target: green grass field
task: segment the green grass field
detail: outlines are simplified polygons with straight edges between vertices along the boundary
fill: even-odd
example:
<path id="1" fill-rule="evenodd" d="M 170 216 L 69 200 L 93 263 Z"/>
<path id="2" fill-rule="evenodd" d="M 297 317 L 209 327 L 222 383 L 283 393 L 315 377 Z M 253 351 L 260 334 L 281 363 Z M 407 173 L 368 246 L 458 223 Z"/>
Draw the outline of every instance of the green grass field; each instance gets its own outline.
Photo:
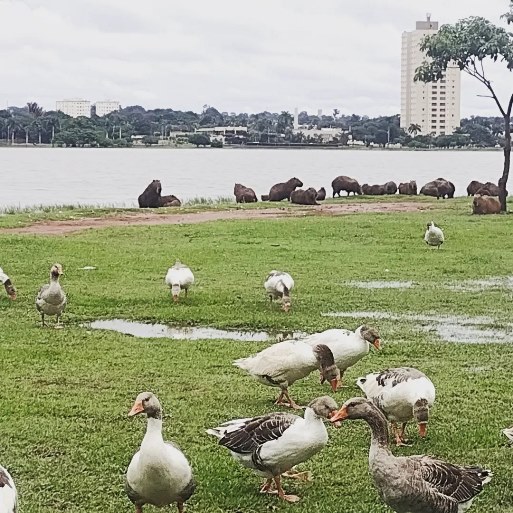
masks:
<path id="1" fill-rule="evenodd" d="M 162 339 L 140 339 L 108 331 L 92 331 L 80 325 L 90 320 L 115 318 L 174 324 L 253 329 L 319 331 L 332 327 L 355 328 L 365 322 L 379 328 L 385 347 L 379 352 L 373 351 L 345 374 L 346 387 L 333 395 L 339 404 L 361 393 L 354 383 L 357 376 L 391 366 L 412 365 L 428 373 L 438 389 L 427 438 L 420 441 L 411 425 L 414 447 L 393 449 L 395 454 L 433 454 L 457 463 L 486 465 L 495 473 L 493 479 L 476 501 L 472 512 L 513 513 L 512 450 L 499 430 L 513 423 L 511 372 L 513 365 L 513 344 L 451 344 L 405 320 L 339 318 L 322 315 L 329 312 L 379 311 L 394 314 L 420 314 L 492 317 L 497 327 L 507 327 L 513 316 L 512 291 L 503 288 L 464 292 L 443 287 L 463 280 L 513 275 L 512 216 L 470 217 L 467 199 L 450 202 L 429 202 L 433 210 L 418 213 L 370 214 L 249 221 L 224 221 L 193 225 L 155 226 L 92 230 L 64 236 L 0 235 L 1 265 L 18 287 L 19 299 L 11 303 L 0 290 L 0 359 L 1 363 L 0 426 L 1 463 L 9 469 L 17 482 L 21 512 L 118 513 L 134 510 L 123 490 L 123 475 L 142 438 L 146 424 L 143 418 L 128 419 L 127 414 L 137 393 L 147 389 L 156 393 L 164 407 L 164 437 L 178 443 L 191 461 L 198 484 L 197 492 L 188 503 L 188 512 L 256 512 L 269 511 L 373 513 L 390 511 L 380 502 L 367 470 L 369 431 L 365 423 L 345 423 L 338 431 L 329 426 L 329 447 L 301 467 L 313 471 L 315 481 L 305 484 L 286 480 L 285 489 L 302 497 L 297 505 L 281 504 L 276 497 L 259 495 L 260 478 L 240 467 L 204 430 L 222 421 L 274 411 L 275 390 L 259 385 L 230 364 L 233 359 L 259 351 L 269 343 L 222 341 L 177 341 Z M 64 266 L 63 285 L 69 297 L 64 330 L 41 329 L 33 298 L 55 261 Z M 262 284 L 267 272 L 273 268 L 287 270 L 297 280 L 290 314 L 269 307 Z M 163 276 L 177 257 L 195 272 L 196 283 L 187 300 L 173 305 Z M 313 374 L 290 390 L 301 405 L 332 390 Z M 416 285 L 408 289 L 361 289 L 347 285 L 349 280 L 412 280 Z M 422 239 L 426 223 L 433 219 L 445 229 L 446 242 L 441 250 L 427 248 Z M 2 227 L 30 223 L 22 212 L 1 216 Z M 93 272 L 79 269 L 89 265 L 98 267 Z"/>

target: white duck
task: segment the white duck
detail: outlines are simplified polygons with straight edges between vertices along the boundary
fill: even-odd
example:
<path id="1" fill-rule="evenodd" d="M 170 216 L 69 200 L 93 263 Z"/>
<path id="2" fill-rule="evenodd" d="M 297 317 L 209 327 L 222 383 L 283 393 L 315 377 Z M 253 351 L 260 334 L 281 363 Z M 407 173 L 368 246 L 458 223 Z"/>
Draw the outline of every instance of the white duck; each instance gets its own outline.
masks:
<path id="1" fill-rule="evenodd" d="M 183 513 L 185 501 L 193 494 L 195 487 L 189 462 L 183 453 L 173 444 L 164 442 L 162 434 L 162 408 L 157 398 L 152 392 L 143 392 L 138 395 L 128 415 L 133 416 L 145 412 L 147 416 L 147 429 L 139 450 L 133 457 L 128 468 L 126 476 L 125 489 L 129 499 L 135 504 L 135 513 L 142 513 L 143 504 L 150 504 L 161 507 L 176 503 L 179 513 Z"/>
<path id="2" fill-rule="evenodd" d="M 168 269 L 165 279 L 166 284 L 170 287 L 174 302 L 178 302 L 180 291 L 185 289 L 185 295 L 187 298 L 188 289 L 194 282 L 194 276 L 190 268 L 177 260 L 173 266 Z"/>
<path id="3" fill-rule="evenodd" d="M 17 509 L 17 492 L 15 484 L 10 474 L 5 468 L 0 465 L 0 513 L 16 513 Z"/>
<path id="4" fill-rule="evenodd" d="M 380 336 L 376 329 L 368 326 L 361 326 L 353 332 L 343 329 L 329 329 L 325 331 L 311 335 L 303 339 L 303 342 L 312 346 L 323 344 L 327 345 L 331 350 L 334 356 L 335 364 L 339 369 L 342 377 L 345 371 L 350 367 L 355 364 L 369 352 L 369 345 L 372 344 L 376 349 L 380 349 L 381 345 Z"/>
<path id="5" fill-rule="evenodd" d="M 388 432 L 386 419 L 382 412 L 368 400 L 360 397 L 355 397 L 347 401 L 337 413 L 330 418 L 330 422 L 337 423 L 346 419 L 364 419 L 371 428 L 372 434 L 369 456 L 369 468 L 375 484 L 383 501 L 397 513 L 463 513 L 469 509 L 474 498 L 483 490 L 483 486 L 491 480 L 492 472 L 478 466 L 465 467 L 449 463 L 439 459 L 424 455 L 395 457 L 391 452 L 388 445 Z"/>
<path id="6" fill-rule="evenodd" d="M 238 419 L 227 422 L 216 428 L 208 429 L 207 433 L 219 438 L 219 444 L 228 448 L 234 458 L 245 467 L 251 469 L 261 476 L 265 477 L 266 481 L 261 489 L 262 493 L 272 493 L 271 488 L 274 480 L 280 498 L 289 502 L 297 502 L 299 497 L 292 495 L 286 495 L 281 485 L 281 475 L 288 471 L 294 466 L 307 460 L 324 448 L 328 441 L 328 434 L 322 419 L 331 417 L 337 408 L 335 401 L 330 397 L 324 396 L 313 400 L 305 409 L 304 418 L 288 413 L 274 413 L 252 418 Z"/>
<path id="7" fill-rule="evenodd" d="M 406 445 L 404 435 L 407 422 L 415 418 L 419 428 L 419 434 L 422 438 L 426 436 L 429 413 L 429 409 L 434 403 L 436 392 L 432 382 L 424 373 L 414 368 L 402 367 L 388 369 L 378 373 L 371 373 L 363 377 L 358 378 L 357 384 L 366 395 L 367 399 L 371 400 L 385 415 L 391 423 L 397 445 Z M 397 427 L 396 423 L 402 423 L 401 431 Z"/>
<path id="8" fill-rule="evenodd" d="M 8 275 L 4 273 L 4 272 L 1 267 L 0 270 L 0 283 L 2 283 L 8 295 L 11 300 L 15 300 L 17 296 L 16 291 L 16 290 L 10 279 Z"/>
<path id="9" fill-rule="evenodd" d="M 56 315 L 56 327 L 60 327 L 60 318 L 65 309 L 67 301 L 66 295 L 63 290 L 59 282 L 59 279 L 63 272 L 61 264 L 56 263 L 52 266 L 50 274 L 50 283 L 43 285 L 40 289 L 36 298 L 36 308 L 41 314 L 42 326 L 46 326 L 44 318 L 45 315 Z"/>
<path id="10" fill-rule="evenodd" d="M 291 301 L 290 292 L 294 287 L 294 281 L 288 273 L 275 270 L 272 270 L 267 277 L 264 283 L 264 287 L 269 296 L 271 304 L 274 299 L 280 299 L 282 303 L 282 309 L 287 312 L 291 309 Z"/>
<path id="11" fill-rule="evenodd" d="M 233 364 L 249 373 L 252 377 L 264 385 L 281 388 L 281 392 L 275 404 L 286 405 L 298 409 L 302 408 L 289 396 L 288 389 L 294 382 L 304 378 L 317 368 L 321 373 L 321 383 L 329 381 L 334 391 L 337 389 L 340 373 L 335 364 L 332 351 L 325 345 L 319 344 L 313 347 L 301 341 L 287 340 L 273 345 L 250 357 L 236 360 Z"/>
<path id="12" fill-rule="evenodd" d="M 427 244 L 431 246 L 435 246 L 439 249 L 444 242 L 444 234 L 441 228 L 439 228 L 433 221 L 427 224 L 427 229 L 425 233 L 424 240 Z"/>

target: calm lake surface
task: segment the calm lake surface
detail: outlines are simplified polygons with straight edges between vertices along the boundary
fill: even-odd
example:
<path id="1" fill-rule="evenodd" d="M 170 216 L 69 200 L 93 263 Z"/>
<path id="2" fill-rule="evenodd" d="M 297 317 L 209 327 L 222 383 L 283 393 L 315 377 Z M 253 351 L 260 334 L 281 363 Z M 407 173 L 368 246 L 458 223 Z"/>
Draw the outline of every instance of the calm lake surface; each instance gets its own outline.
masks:
<path id="1" fill-rule="evenodd" d="M 174 194 L 183 200 L 199 197 L 232 197 L 234 183 L 238 182 L 253 188 L 259 196 L 266 193 L 273 184 L 296 176 L 303 181 L 305 187 L 326 188 L 329 197 L 332 193 L 331 182 L 337 175 L 350 175 L 362 183 L 376 184 L 392 180 L 397 183 L 416 179 L 419 188 L 428 181 L 441 177 L 447 178 L 455 184 L 457 196 L 466 195 L 466 187 L 472 179 L 496 182 L 502 173 L 503 151 L 409 151 L 369 150 L 275 149 L 77 149 L 45 148 L 1 148 L 0 153 L 0 207 L 66 204 L 137 206 L 137 197 L 153 179 L 161 179 L 164 195 Z"/>

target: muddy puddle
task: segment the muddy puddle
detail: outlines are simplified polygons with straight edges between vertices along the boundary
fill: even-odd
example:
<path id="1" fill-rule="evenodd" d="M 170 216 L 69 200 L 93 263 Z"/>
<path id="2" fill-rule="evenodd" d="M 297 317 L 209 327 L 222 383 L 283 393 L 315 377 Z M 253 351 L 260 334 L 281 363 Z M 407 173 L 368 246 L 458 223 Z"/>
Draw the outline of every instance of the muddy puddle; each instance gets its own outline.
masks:
<path id="1" fill-rule="evenodd" d="M 417 330 L 432 333 L 441 340 L 450 342 L 471 343 L 513 343 L 513 323 L 498 323 L 494 318 L 487 316 L 478 316 L 474 317 L 427 314 L 396 314 L 378 311 L 353 311 L 351 312 L 333 312 L 323 313 L 322 316 L 374 320 L 380 319 L 406 322 L 412 324 Z"/>
<path id="2" fill-rule="evenodd" d="M 345 285 L 356 288 L 369 289 L 406 289 L 411 288 L 415 285 L 413 281 L 349 281 L 345 283 Z"/>
<path id="3" fill-rule="evenodd" d="M 208 327 L 178 327 L 161 324 L 150 324 L 119 319 L 113 319 L 111 320 L 99 320 L 83 325 L 85 327 L 91 329 L 110 330 L 140 338 L 166 338 L 176 340 L 194 340 L 221 339 L 256 342 L 261 341 L 269 341 L 274 342 L 288 339 L 305 337 L 308 334 L 301 332 L 279 332 L 232 330 L 224 330 Z"/>

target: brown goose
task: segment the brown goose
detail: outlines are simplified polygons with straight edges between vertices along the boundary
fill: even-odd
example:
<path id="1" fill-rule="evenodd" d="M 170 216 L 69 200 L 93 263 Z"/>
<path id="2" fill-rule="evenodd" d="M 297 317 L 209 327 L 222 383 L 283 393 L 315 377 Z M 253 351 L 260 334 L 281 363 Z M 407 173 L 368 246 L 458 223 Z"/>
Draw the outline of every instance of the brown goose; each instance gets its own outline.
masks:
<path id="1" fill-rule="evenodd" d="M 56 315 L 56 327 L 61 327 L 60 322 L 60 318 L 66 306 L 67 300 L 66 296 L 59 282 L 59 279 L 63 272 L 61 264 L 56 263 L 52 266 L 50 274 L 50 283 L 43 285 L 40 289 L 36 298 L 36 308 L 41 314 L 42 326 L 46 326 L 44 318 L 45 315 Z"/>
<path id="2" fill-rule="evenodd" d="M 11 300 L 15 300 L 17 296 L 16 291 L 16 290 L 10 279 L 8 275 L 3 272 L 2 268 L 0 268 L 0 283 L 2 283 L 8 295 Z"/>
<path id="3" fill-rule="evenodd" d="M 372 436 L 369 457 L 369 468 L 379 493 L 384 502 L 397 513 L 462 513 L 470 508 L 473 500 L 483 489 L 483 485 L 489 482 L 492 475 L 490 471 L 477 466 L 463 467 L 424 455 L 404 457 L 396 457 L 390 452 L 387 424 L 384 414 L 366 398 L 357 397 L 348 400 L 336 414 L 330 418 L 331 422 L 337 422 L 347 419 L 363 419 L 370 425 Z"/>
<path id="4" fill-rule="evenodd" d="M 294 466 L 307 460 L 324 448 L 328 441 L 328 434 L 322 419 L 328 419 L 335 413 L 337 406 L 334 400 L 328 396 L 323 396 L 313 400 L 306 408 L 304 418 L 288 413 L 273 413 L 257 417 L 232 420 L 212 429 L 208 429 L 207 433 L 217 437 L 220 445 L 227 447 L 236 460 L 259 475 L 267 479 L 261 489 L 261 493 L 272 493 L 271 489 L 274 479 L 279 497 L 288 502 L 297 502 L 300 497 L 285 494 L 281 485 L 281 475 L 290 470 Z"/>

